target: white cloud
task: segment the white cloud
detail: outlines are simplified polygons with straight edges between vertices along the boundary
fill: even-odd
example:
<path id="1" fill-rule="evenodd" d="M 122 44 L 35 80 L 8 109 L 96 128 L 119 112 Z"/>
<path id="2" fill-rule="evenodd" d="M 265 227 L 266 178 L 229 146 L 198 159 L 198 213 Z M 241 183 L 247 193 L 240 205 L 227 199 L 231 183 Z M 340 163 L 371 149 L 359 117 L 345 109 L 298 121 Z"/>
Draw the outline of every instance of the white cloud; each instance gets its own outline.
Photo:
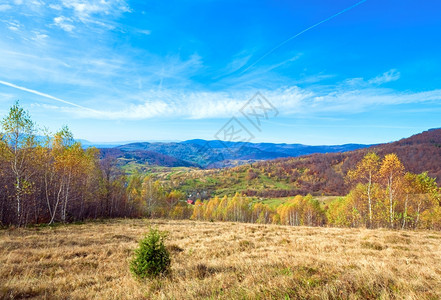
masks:
<path id="1" fill-rule="evenodd" d="M 242 53 L 237 54 L 234 58 L 226 67 L 224 72 L 227 73 L 231 73 L 235 72 L 245 66 L 248 62 L 251 59 L 252 55 L 245 52 L 240 52 Z"/>
<path id="2" fill-rule="evenodd" d="M 118 14 L 131 11 L 129 5 L 123 0 L 93 0 L 89 1 L 81 0 L 62 0 L 63 6 L 67 8 L 73 9 L 76 15 L 81 18 L 85 18 L 95 14 L 108 15 L 118 15 Z"/>
<path id="3" fill-rule="evenodd" d="M 369 80 L 368 83 L 372 84 L 376 84 L 380 85 L 386 83 L 399 80 L 401 74 L 396 69 L 392 69 L 376 77 Z"/>
<path id="4" fill-rule="evenodd" d="M 392 69 L 388 71 L 373 78 L 367 80 L 363 77 L 351 78 L 345 80 L 340 84 L 343 86 L 351 86 L 354 88 L 366 88 L 374 86 L 378 86 L 386 83 L 395 81 L 399 80 L 401 75 L 400 72 L 395 69 Z"/>
<path id="5" fill-rule="evenodd" d="M 11 5 L 5 4 L 1 4 L 0 7 L 0 12 L 6 11 L 11 9 L 12 7 Z"/>
<path id="6" fill-rule="evenodd" d="M 126 120 L 137 120 L 153 118 L 209 119 L 214 118 L 228 118 L 234 116 L 240 116 L 239 110 L 254 94 L 248 89 L 232 91 L 203 91 L 192 89 L 179 88 L 171 89 L 150 89 L 136 92 L 132 91 L 125 93 L 121 91 L 113 97 L 106 92 L 101 96 L 85 99 L 90 104 L 85 106 L 42 92 L 30 89 L 7 82 L 0 82 L 3 85 L 31 93 L 50 100 L 71 106 L 52 107 L 67 114 L 71 117 L 95 119 Z M 259 91 L 277 108 L 281 115 L 290 116 L 304 116 L 346 114 L 352 114 L 371 110 L 375 107 L 415 103 L 441 101 L 441 90 L 435 90 L 417 93 L 407 92 L 399 92 L 389 89 L 374 87 L 365 87 L 361 88 L 348 85 L 344 86 L 329 86 L 328 90 L 291 86 L 275 89 L 263 89 Z M 97 66 L 102 66 L 104 62 L 96 61 Z M 102 103 L 107 103 L 104 109 Z"/>
<path id="7" fill-rule="evenodd" d="M 100 110 L 81 107 L 57 107 L 62 111 L 78 118 L 121 120 L 138 120 L 154 118 L 208 119 L 215 118 L 228 118 L 234 116 L 240 116 L 240 108 L 254 95 L 249 92 L 214 92 L 174 91 L 170 90 L 162 91 L 155 91 L 151 90 L 140 95 L 144 100 L 139 104 L 130 104 L 120 103 L 118 108 L 98 109 Z M 287 87 L 274 90 L 264 90 L 260 91 L 283 116 L 305 116 L 312 117 L 318 114 L 352 114 L 367 111 L 377 106 L 396 105 L 410 103 L 415 103 L 441 100 L 441 90 L 436 90 L 418 93 L 398 93 L 394 91 L 379 89 L 352 90 L 337 92 L 332 92 L 323 94 L 296 87 Z M 109 99 L 102 99 L 94 101 L 102 103 Z"/>
<path id="8" fill-rule="evenodd" d="M 152 34 L 151 33 L 151 31 L 149 30 L 138 30 L 137 32 L 141 34 L 148 35 Z"/>
<path id="9" fill-rule="evenodd" d="M 6 21 L 8 28 L 9 29 L 13 31 L 19 31 L 21 27 L 21 24 L 17 21 Z"/>
<path id="10" fill-rule="evenodd" d="M 49 36 L 46 34 L 38 32 L 34 32 L 33 31 L 34 35 L 31 39 L 37 42 L 42 42 L 46 40 Z"/>
<path id="11" fill-rule="evenodd" d="M 68 32 L 72 32 L 72 30 L 76 27 L 72 24 L 72 20 L 69 18 L 63 16 L 59 16 L 54 18 L 54 25 L 55 25 Z"/>
<path id="12" fill-rule="evenodd" d="M 50 4 L 49 7 L 55 10 L 59 10 L 58 11 L 62 10 L 62 6 L 58 4 Z"/>
<path id="13" fill-rule="evenodd" d="M 30 0 L 30 4 L 31 4 L 35 6 L 41 6 L 45 5 L 45 3 L 41 1 L 35 0 L 31 1 Z"/>

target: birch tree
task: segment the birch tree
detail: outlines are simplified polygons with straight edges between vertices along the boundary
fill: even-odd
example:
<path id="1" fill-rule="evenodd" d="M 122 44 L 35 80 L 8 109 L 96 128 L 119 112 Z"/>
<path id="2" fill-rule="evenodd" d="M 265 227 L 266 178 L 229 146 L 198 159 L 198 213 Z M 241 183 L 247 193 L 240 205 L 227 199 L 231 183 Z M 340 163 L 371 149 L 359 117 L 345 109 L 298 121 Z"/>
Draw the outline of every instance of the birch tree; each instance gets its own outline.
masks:
<path id="1" fill-rule="evenodd" d="M 366 188 L 366 193 L 368 204 L 368 210 L 369 220 L 368 227 L 372 227 L 373 223 L 373 201 L 372 192 L 374 183 L 377 178 L 380 165 L 380 159 L 376 153 L 372 152 L 366 154 L 362 160 L 358 163 L 355 169 L 348 172 L 348 176 L 349 180 L 358 182 L 363 184 Z"/>
<path id="2" fill-rule="evenodd" d="M 387 154 L 384 158 L 382 164 L 380 168 L 380 175 L 385 186 L 387 191 L 388 196 L 389 216 L 389 224 L 392 229 L 394 227 L 395 217 L 395 208 L 397 199 L 397 195 L 400 190 L 400 185 L 402 181 L 404 174 L 404 167 L 396 154 L 392 153 L 393 154 Z"/>
<path id="3" fill-rule="evenodd" d="M 3 148 L 5 152 L 7 160 L 10 162 L 10 166 L 14 179 L 14 192 L 16 220 L 18 225 L 23 225 L 24 219 L 23 220 L 24 197 L 31 186 L 30 178 L 32 174 L 29 169 L 29 165 L 32 160 L 32 148 L 36 145 L 35 136 L 35 126 L 30 117 L 29 113 L 22 108 L 17 101 L 10 109 L 9 114 L 3 119 L 1 123 L 3 131 L 2 138 Z"/>

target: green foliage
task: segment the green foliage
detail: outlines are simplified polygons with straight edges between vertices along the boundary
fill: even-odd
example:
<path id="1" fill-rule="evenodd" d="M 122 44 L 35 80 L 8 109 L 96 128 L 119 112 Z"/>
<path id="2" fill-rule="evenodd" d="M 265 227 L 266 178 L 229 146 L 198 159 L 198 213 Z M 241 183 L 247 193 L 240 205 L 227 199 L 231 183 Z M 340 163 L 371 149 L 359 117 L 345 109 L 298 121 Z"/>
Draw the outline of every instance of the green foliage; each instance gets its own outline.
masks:
<path id="1" fill-rule="evenodd" d="M 16 150 L 20 148 L 27 148 L 35 146 L 35 125 L 30 116 L 28 112 L 21 107 L 18 101 L 10 108 L 9 114 L 1 120 L 1 126 L 3 130 L 3 140 L 12 148 Z"/>
<path id="2" fill-rule="evenodd" d="M 324 225 L 326 221 L 326 217 L 325 213 L 321 207 L 319 201 L 315 199 L 310 195 L 303 197 L 299 195 L 292 199 L 282 204 L 277 207 L 277 213 L 279 214 L 282 225 L 283 224 L 294 226 L 319 226 Z"/>
<path id="3" fill-rule="evenodd" d="M 130 264 L 130 270 L 134 276 L 140 279 L 153 278 L 168 272 L 171 264 L 170 255 L 164 243 L 165 239 L 167 238 L 167 234 L 158 230 L 158 229 L 151 228 L 149 232 L 139 243 L 139 248 L 135 250 L 135 254 Z"/>
<path id="4" fill-rule="evenodd" d="M 342 197 L 339 197 L 330 203 L 326 212 L 327 219 L 329 223 L 330 224 L 334 226 L 341 227 L 350 227 L 351 225 L 350 215 L 348 202 L 346 198 Z"/>

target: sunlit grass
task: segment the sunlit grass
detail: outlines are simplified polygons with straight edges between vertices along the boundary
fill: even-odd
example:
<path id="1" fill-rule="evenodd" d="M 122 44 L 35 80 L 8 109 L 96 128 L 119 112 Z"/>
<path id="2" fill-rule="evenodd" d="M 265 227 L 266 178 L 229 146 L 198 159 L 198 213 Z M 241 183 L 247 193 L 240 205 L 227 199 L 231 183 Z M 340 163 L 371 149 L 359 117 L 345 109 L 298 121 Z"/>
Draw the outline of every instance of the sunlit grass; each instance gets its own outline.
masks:
<path id="1" fill-rule="evenodd" d="M 61 298 L 84 299 L 203 299 L 210 298 L 235 299 L 239 298 L 262 299 L 306 298 L 325 299 L 362 299 L 371 298 L 440 299 L 441 292 L 441 233 L 428 231 L 404 231 L 295 227 L 271 225 L 157 220 L 116 220 L 110 221 L 51 227 L 20 229 L 8 229 L 0 231 L 0 298 Z M 172 262 L 171 272 L 167 277 L 156 280 L 137 281 L 131 276 L 128 263 L 139 239 L 147 232 L 150 224 L 170 233 L 167 244 L 171 252 Z"/>

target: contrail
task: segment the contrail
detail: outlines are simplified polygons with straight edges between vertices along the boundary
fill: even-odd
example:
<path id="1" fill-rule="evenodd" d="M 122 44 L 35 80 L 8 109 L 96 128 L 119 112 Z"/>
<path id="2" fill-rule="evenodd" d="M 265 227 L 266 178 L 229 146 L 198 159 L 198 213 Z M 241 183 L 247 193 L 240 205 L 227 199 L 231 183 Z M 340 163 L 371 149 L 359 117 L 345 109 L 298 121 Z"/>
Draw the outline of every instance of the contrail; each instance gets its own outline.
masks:
<path id="1" fill-rule="evenodd" d="M 243 74 L 273 52 L 281 47 L 290 41 L 296 38 L 306 32 L 328 21 L 329 21 L 342 14 L 353 9 L 354 8 L 367 1 L 369 0 L 363 0 L 351 6 L 346 8 L 339 12 L 315 24 L 294 35 L 282 42 L 272 49 L 266 53 L 249 66 L 244 70 L 239 73 Z"/>
<path id="2" fill-rule="evenodd" d="M 99 113 L 99 111 L 94 110 L 90 108 L 86 107 L 67 101 L 61 99 L 50 95 L 45 93 L 44 93 L 24 87 L 16 85 L 15 84 L 3 81 L 0 80 L 0 84 L 5 85 L 10 87 L 28 92 L 34 94 L 50 99 L 67 104 L 76 107 L 86 110 L 91 111 L 95 113 Z"/>

